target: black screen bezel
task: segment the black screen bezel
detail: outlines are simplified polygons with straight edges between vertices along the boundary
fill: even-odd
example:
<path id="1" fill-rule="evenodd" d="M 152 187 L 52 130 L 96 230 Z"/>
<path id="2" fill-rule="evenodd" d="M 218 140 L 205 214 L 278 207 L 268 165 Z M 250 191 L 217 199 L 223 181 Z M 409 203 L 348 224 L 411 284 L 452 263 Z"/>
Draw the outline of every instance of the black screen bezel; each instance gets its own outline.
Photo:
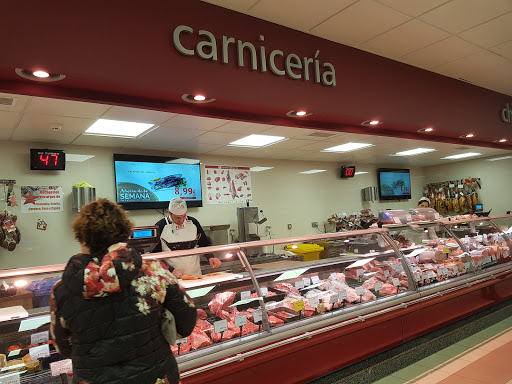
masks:
<path id="1" fill-rule="evenodd" d="M 379 200 L 407 200 L 411 199 L 412 189 L 412 180 L 410 176 L 410 169 L 385 168 L 379 168 L 377 172 L 378 178 L 378 180 Z M 381 186 L 381 174 L 384 173 L 388 173 L 386 172 L 405 173 L 409 174 L 410 186 L 410 192 L 408 195 L 394 196 L 387 196 L 389 195 L 384 196 L 382 195 Z"/>
<path id="2" fill-rule="evenodd" d="M 38 149 L 30 148 L 30 170 L 51 171 L 64 171 L 66 166 L 66 154 L 65 150 L 50 149 L 46 149 L 42 148 Z M 61 165 L 57 166 L 39 167 L 39 159 L 37 156 L 40 152 L 51 153 L 57 153 L 61 156 L 62 160 Z"/>

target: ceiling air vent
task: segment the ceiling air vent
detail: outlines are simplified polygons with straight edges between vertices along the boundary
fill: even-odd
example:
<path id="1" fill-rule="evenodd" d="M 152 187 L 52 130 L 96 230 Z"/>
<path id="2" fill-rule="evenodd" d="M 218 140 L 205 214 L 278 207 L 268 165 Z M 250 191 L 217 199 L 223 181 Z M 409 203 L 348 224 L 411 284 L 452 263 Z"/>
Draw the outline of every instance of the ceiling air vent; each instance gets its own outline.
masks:
<path id="1" fill-rule="evenodd" d="M 17 99 L 8 97 L 0 97 L 0 106 L 9 106 L 13 107 L 15 104 Z"/>
<path id="2" fill-rule="evenodd" d="M 330 137 L 335 136 L 336 134 L 324 132 L 315 132 L 308 135 L 306 136 L 317 137 L 327 138 Z"/>

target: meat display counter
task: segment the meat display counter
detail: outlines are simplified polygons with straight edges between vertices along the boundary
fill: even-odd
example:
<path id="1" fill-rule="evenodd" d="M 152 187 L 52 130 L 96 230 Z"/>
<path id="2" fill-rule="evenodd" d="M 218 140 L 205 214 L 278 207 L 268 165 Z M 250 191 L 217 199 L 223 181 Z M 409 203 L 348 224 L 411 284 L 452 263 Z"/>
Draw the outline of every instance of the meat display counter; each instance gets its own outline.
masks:
<path id="1" fill-rule="evenodd" d="M 509 236 L 501 230 L 512 225 L 512 215 L 463 221 L 420 223 L 356 231 L 271 240 L 144 255 L 145 259 L 164 261 L 168 258 L 210 255 L 229 261 L 213 272 L 179 281 L 193 299 L 199 314 L 194 331 L 189 337 L 179 340 L 172 350 L 176 356 L 184 384 L 251 381 L 256 376 L 261 380 L 286 383 L 305 382 L 399 344 L 462 317 L 504 300 L 512 296 L 512 259 L 506 251 L 510 246 Z M 8 284 L 25 280 L 33 291 L 32 309 L 19 307 L 26 312 L 15 315 L 24 317 L 0 322 L 0 352 L 7 356 L 2 372 L 14 372 L 10 367 L 18 365 L 22 383 L 66 383 L 69 379 L 64 362 L 46 338 L 49 325 L 47 284 L 51 286 L 62 272 L 64 265 L 0 271 L 0 278 Z M 501 247 L 501 257 L 478 265 L 474 251 L 493 246 Z M 269 258 L 247 256 L 247 249 L 260 248 Z M 41 357 L 30 353 L 31 349 L 47 345 L 48 354 Z M 456 236 L 455 226 L 467 226 L 472 232 L 462 237 Z M 38 361 L 37 370 L 25 370 L 27 361 Z M 50 364 L 60 363 L 62 371 L 55 368 L 52 376 Z M 296 370 L 296 366 L 306 362 L 309 369 Z M 487 228 L 486 244 L 479 228 Z"/>

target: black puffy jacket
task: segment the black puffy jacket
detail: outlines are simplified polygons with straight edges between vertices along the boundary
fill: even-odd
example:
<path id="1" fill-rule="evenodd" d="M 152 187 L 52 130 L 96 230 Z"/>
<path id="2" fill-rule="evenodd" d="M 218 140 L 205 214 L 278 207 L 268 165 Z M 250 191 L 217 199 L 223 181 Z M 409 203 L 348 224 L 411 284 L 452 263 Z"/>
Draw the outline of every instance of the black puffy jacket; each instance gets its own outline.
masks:
<path id="1" fill-rule="evenodd" d="M 183 337 L 189 335 L 195 326 L 196 310 L 192 301 L 180 288 L 175 278 L 156 261 L 143 261 L 139 253 L 126 247 L 125 243 L 113 244 L 104 256 L 77 254 L 70 259 L 60 281 L 53 287 L 51 299 L 51 332 L 54 343 L 59 352 L 73 361 L 73 382 L 92 384 L 150 384 L 179 383 L 179 374 L 176 362 L 161 330 L 162 314 L 165 307 L 174 315 L 177 333 Z"/>

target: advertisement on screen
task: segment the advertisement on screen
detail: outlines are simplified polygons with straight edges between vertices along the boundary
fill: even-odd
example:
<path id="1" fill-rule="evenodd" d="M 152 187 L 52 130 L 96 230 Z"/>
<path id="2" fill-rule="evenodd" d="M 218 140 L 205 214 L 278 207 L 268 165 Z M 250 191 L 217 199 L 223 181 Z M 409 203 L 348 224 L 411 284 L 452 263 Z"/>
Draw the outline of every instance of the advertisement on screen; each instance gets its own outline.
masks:
<path id="1" fill-rule="evenodd" d="M 410 199 L 411 195 L 411 188 L 410 175 L 409 170 L 379 170 L 379 179 L 380 195 L 381 199 Z"/>

